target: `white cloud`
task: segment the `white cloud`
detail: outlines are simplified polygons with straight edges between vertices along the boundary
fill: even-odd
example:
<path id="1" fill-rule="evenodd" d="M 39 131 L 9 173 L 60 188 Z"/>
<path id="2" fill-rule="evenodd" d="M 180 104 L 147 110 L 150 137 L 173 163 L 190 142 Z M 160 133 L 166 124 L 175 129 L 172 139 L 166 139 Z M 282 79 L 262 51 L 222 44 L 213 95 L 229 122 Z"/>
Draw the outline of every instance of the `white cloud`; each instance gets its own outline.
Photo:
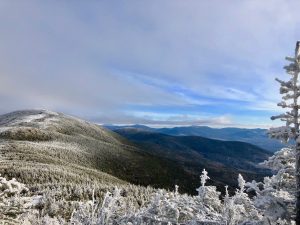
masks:
<path id="1" fill-rule="evenodd" d="M 132 112 L 123 114 L 119 116 L 115 115 L 100 115 L 97 117 L 91 119 L 101 124 L 105 124 L 109 123 L 114 124 L 142 124 L 151 126 L 156 127 L 164 127 L 185 126 L 189 126 L 194 125 L 205 126 L 203 125 L 209 126 L 220 127 L 229 126 L 234 124 L 230 115 L 224 115 L 217 117 L 210 116 L 206 115 L 176 114 L 145 112 L 140 111 L 138 112 Z"/>
<path id="2" fill-rule="evenodd" d="M 160 0 L 148 1 L 129 0 L 129 1 L 64 2 L 42 1 L 28 1 L 24 2 L 0 1 L 0 25 L 1 31 L 0 54 L 0 95 L 1 101 L 0 112 L 21 108 L 47 108 L 95 118 L 98 113 L 111 115 L 115 112 L 122 117 L 127 105 L 167 106 L 182 105 L 207 105 L 220 104 L 211 98 L 218 98 L 249 102 L 249 107 L 253 110 L 271 110 L 271 103 L 279 97 L 273 77 L 283 75 L 284 56 L 293 52 L 294 43 L 300 35 L 299 27 L 300 19 L 299 8 L 300 2 L 280 0 L 268 1 L 200 1 L 196 0 L 184 1 L 179 0 L 169 1 Z M 215 119 L 223 115 L 220 112 L 210 116 Z M 117 77 L 112 68 L 119 69 Z M 172 90 L 174 84 L 182 89 Z"/>

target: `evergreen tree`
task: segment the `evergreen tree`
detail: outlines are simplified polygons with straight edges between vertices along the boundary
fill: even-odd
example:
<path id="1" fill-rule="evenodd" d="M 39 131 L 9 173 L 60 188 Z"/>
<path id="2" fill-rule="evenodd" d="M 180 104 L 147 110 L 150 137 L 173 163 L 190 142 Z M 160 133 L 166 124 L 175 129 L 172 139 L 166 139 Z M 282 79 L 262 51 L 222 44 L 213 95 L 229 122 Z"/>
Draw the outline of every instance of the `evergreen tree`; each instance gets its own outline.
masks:
<path id="1" fill-rule="evenodd" d="M 282 94 L 282 101 L 277 105 L 283 108 L 287 108 L 289 110 L 287 112 L 280 115 L 271 117 L 272 120 L 276 119 L 280 119 L 286 123 L 285 126 L 270 129 L 270 136 L 281 140 L 287 142 L 291 139 L 295 140 L 296 160 L 296 171 L 295 175 L 296 179 L 296 224 L 300 225 L 300 163 L 300 149 L 299 126 L 299 106 L 298 99 L 300 95 L 300 88 L 298 80 L 300 69 L 300 40 L 296 44 L 295 53 L 294 57 L 286 57 L 286 60 L 290 61 L 290 64 L 284 67 L 286 71 L 291 77 L 288 81 L 284 81 L 276 79 L 280 84 L 280 94 Z"/>

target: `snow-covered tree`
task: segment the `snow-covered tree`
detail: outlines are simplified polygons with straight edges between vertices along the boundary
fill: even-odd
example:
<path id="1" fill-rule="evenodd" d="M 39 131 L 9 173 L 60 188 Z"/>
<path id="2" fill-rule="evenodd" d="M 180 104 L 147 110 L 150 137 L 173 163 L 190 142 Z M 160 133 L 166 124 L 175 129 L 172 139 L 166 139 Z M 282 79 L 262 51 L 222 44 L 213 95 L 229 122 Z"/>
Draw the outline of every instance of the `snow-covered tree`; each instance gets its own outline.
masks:
<path id="1" fill-rule="evenodd" d="M 269 133 L 272 138 L 279 139 L 287 143 L 290 139 L 295 140 L 296 164 L 296 172 L 295 174 L 297 187 L 296 188 L 296 224 L 300 225 L 300 149 L 299 126 L 299 110 L 300 106 L 298 102 L 300 95 L 299 75 L 300 69 L 300 40 L 296 44 L 295 53 L 294 57 L 286 57 L 287 60 L 290 61 L 290 64 L 284 67 L 287 73 L 291 76 L 288 81 L 284 81 L 276 79 L 280 84 L 280 94 L 282 94 L 282 101 L 277 105 L 283 108 L 287 108 L 289 110 L 287 112 L 279 115 L 271 117 L 272 120 L 276 119 L 280 119 L 285 122 L 285 126 L 280 127 L 276 128 L 271 128 Z"/>
<path id="2" fill-rule="evenodd" d="M 245 191 L 246 189 L 246 183 L 242 176 L 242 175 L 239 174 L 238 179 L 239 188 L 238 188 L 233 196 L 229 196 L 229 194 L 227 190 L 227 185 L 226 188 L 225 186 L 226 190 L 225 196 L 223 202 L 223 216 L 228 225 L 246 224 L 257 225 L 262 221 L 262 216 L 256 208 L 252 200 Z"/>
<path id="3" fill-rule="evenodd" d="M 223 206 L 219 197 L 221 192 L 217 192 L 215 186 L 205 186 L 208 176 L 206 171 L 204 170 L 200 176 L 201 186 L 197 189 L 199 193 L 197 196 L 190 196 L 186 194 L 178 194 L 178 186 L 175 186 L 175 192 L 170 192 L 159 188 L 153 195 L 149 202 L 143 207 L 136 208 L 134 207 L 130 207 L 130 202 L 120 195 L 121 190 L 115 187 L 115 191 L 112 194 L 108 192 L 105 196 L 102 204 L 94 200 L 82 203 L 78 209 L 73 212 L 71 219 L 72 224 L 85 225 L 108 225 L 113 224 L 128 225 L 132 224 L 139 225 L 154 224 L 152 225 L 161 224 L 206 224 L 223 225 L 227 221 L 223 218 L 222 213 Z"/>
<path id="4" fill-rule="evenodd" d="M 295 174 L 295 148 L 284 148 L 277 152 L 262 164 L 266 167 L 274 171 L 276 173 L 270 177 L 265 177 L 263 181 L 259 182 L 254 181 L 245 184 L 248 191 L 254 191 L 256 195 L 253 200 L 256 208 L 263 217 L 265 224 L 284 224 L 289 225 L 294 223 L 295 209 L 295 193 L 296 189 Z"/>
<path id="5" fill-rule="evenodd" d="M 0 224 L 19 224 L 22 216 L 32 213 L 32 208 L 39 204 L 40 200 L 41 200 L 41 196 L 31 196 L 27 197 L 23 195 L 28 192 L 28 188 L 22 183 L 18 182 L 15 178 L 8 180 L 0 175 Z"/>

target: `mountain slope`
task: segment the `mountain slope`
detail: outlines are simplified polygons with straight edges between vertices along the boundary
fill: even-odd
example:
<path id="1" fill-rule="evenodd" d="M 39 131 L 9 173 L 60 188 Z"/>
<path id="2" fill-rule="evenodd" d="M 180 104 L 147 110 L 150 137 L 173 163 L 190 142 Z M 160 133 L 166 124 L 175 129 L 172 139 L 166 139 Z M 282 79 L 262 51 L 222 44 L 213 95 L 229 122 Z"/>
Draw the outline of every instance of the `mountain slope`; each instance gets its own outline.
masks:
<path id="1" fill-rule="evenodd" d="M 172 161 L 161 159 L 146 152 L 134 146 L 128 141 L 118 135 L 99 126 L 76 118 L 64 115 L 60 113 L 49 112 L 44 110 L 28 110 L 26 111 L 18 111 L 0 116 L 0 173 L 5 176 L 17 178 L 31 187 L 44 186 L 55 184 L 63 185 L 72 184 L 94 185 L 98 183 L 102 183 L 111 185 L 131 183 L 145 185 L 151 185 L 155 187 L 173 188 L 175 179 L 179 177 L 185 177 L 185 172 Z M 183 184 L 188 180 L 181 182 L 183 189 L 188 184 Z"/>
<path id="2" fill-rule="evenodd" d="M 235 186 L 238 173 L 242 173 L 247 180 L 261 178 L 267 172 L 256 167 L 256 163 L 266 158 L 268 154 L 264 152 L 260 154 L 254 152 L 258 159 L 251 157 L 245 158 L 243 154 L 238 159 L 236 151 L 238 147 L 234 144 L 227 143 L 224 149 L 235 148 L 234 153 L 225 155 L 221 148 L 215 148 L 215 140 L 207 140 L 205 149 L 196 147 L 200 146 L 198 137 L 174 137 L 157 133 L 141 132 L 142 127 L 138 127 L 135 133 L 128 133 L 122 136 L 99 126 L 79 119 L 58 113 L 41 110 L 27 110 L 14 112 L 0 116 L 0 173 L 9 178 L 14 177 L 30 186 L 31 188 L 40 190 L 62 187 L 72 190 L 75 186 L 81 189 L 87 186 L 92 187 L 96 185 L 102 190 L 102 186 L 127 185 L 128 183 L 173 189 L 175 184 L 179 185 L 182 192 L 194 193 L 199 184 L 199 175 L 204 168 L 208 170 L 212 178 L 211 183 L 221 188 L 225 185 Z"/>
<path id="3" fill-rule="evenodd" d="M 250 179 L 255 177 L 258 178 L 268 174 L 268 171 L 259 167 L 258 164 L 263 161 L 271 155 L 271 153 L 256 146 L 244 142 L 224 141 L 216 140 L 194 136 L 173 136 L 131 128 L 116 129 L 115 132 L 132 141 L 153 154 L 159 155 L 175 161 L 191 173 L 199 174 L 203 168 L 207 169 L 217 183 L 227 183 L 233 186 L 235 183 L 235 179 L 238 173 L 243 173 L 244 176 Z"/>

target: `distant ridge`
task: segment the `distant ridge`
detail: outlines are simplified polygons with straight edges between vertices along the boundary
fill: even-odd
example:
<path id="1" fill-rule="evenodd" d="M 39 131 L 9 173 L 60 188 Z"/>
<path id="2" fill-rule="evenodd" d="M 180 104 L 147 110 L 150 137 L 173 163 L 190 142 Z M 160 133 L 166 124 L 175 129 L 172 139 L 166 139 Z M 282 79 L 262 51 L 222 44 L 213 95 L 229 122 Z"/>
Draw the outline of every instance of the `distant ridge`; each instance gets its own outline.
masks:
<path id="1" fill-rule="evenodd" d="M 240 141 L 256 145 L 271 152 L 279 151 L 284 145 L 278 141 L 273 139 L 270 139 L 267 134 L 267 130 L 258 128 L 253 129 L 239 128 L 213 128 L 206 126 L 189 126 L 185 127 L 163 128 L 151 128 L 143 125 L 123 126 L 108 126 L 104 126 L 109 129 L 114 130 L 122 128 L 137 128 L 142 129 L 146 131 L 156 132 L 176 136 L 199 136 L 214 139 L 220 140 L 235 141 Z"/>

